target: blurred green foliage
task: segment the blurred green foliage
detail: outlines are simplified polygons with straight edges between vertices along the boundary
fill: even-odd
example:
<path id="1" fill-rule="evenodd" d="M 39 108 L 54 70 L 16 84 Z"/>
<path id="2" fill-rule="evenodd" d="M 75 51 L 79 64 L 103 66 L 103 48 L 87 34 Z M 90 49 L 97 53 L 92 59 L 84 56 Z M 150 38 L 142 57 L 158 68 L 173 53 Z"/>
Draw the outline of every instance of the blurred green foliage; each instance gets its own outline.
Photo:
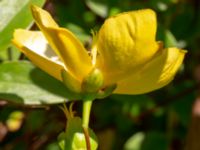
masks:
<path id="1" fill-rule="evenodd" d="M 10 40 L 11 40 L 14 29 L 19 28 L 25 28 L 30 25 L 30 24 L 32 20 L 31 12 L 29 10 L 29 5 L 32 4 L 42 6 L 45 0 L 1 0 L 0 2 L 0 6 L 1 10 L 0 15 L 1 20 L 0 23 L 0 38 L 1 36 L 0 45 L 0 51 L 3 50 L 5 50 L 10 44 Z"/>
<path id="2" fill-rule="evenodd" d="M 199 0 L 105 0 L 48 0 L 44 6 L 54 17 L 58 24 L 71 30 L 85 45 L 89 50 L 91 42 L 91 30 L 97 31 L 103 23 L 106 18 L 121 12 L 145 8 L 151 8 L 157 12 L 158 24 L 157 40 L 163 40 L 166 47 L 175 46 L 188 50 L 188 54 L 182 67 L 176 76 L 175 80 L 167 86 L 157 91 L 143 95 L 113 95 L 103 100 L 95 100 L 92 111 L 90 126 L 97 134 L 99 141 L 99 150 L 177 150 L 183 149 L 191 118 L 192 106 L 198 95 L 198 89 L 197 85 L 200 80 L 200 27 L 200 4 Z M 35 108 L 37 106 L 24 106 L 14 103 L 11 99 L 17 95 L 11 95 L 13 91 L 18 91 L 21 85 L 17 86 L 18 79 L 14 81 L 15 78 L 7 78 L 11 74 L 15 74 L 18 68 L 19 74 L 16 74 L 16 78 L 21 77 L 23 82 L 26 80 L 29 84 L 22 89 L 24 90 L 12 94 L 21 94 L 27 95 L 35 92 L 34 87 L 45 95 L 45 93 L 51 97 L 58 95 L 65 96 L 61 89 L 54 87 L 59 94 L 54 94 L 49 92 L 49 87 L 43 85 L 54 82 L 52 78 L 38 69 L 39 74 L 39 78 L 45 78 L 44 83 L 40 83 L 41 87 L 37 84 L 40 82 L 34 82 L 34 78 L 30 79 L 30 74 L 27 75 L 20 66 L 24 64 L 24 57 L 8 41 L 6 37 L 11 38 L 11 32 L 14 28 L 18 28 L 22 17 L 12 26 L 12 30 L 5 32 L 7 26 L 2 30 L 2 16 L 0 20 L 0 62 L 0 129 L 0 149 L 3 150 L 57 150 L 59 148 L 56 142 L 57 135 L 63 131 L 65 127 L 66 120 L 64 115 L 57 105 L 43 106 Z M 28 104 L 39 103 L 42 101 L 36 99 L 42 95 L 40 94 L 30 98 L 24 97 Z M 77 101 L 75 104 L 76 115 L 80 115 L 82 102 Z M 18 8 L 16 6 L 10 10 L 1 4 L 5 1 L 0 1 L 0 10 L 11 11 Z M 7 71 L 11 73 L 5 76 L 5 64 L 10 64 Z M 8 86 L 8 80 L 14 85 L 12 89 L 5 88 Z M 30 71 L 36 68 L 28 65 L 25 71 Z M 12 115 L 20 112 L 19 117 L 12 118 Z M 59 97 L 55 96 L 52 100 L 54 103 Z M 20 27 L 26 28 L 31 21 L 31 19 L 28 24 Z M 25 12 L 29 12 L 28 6 L 26 7 Z M 6 38 L 7 44 L 2 44 Z M 15 0 L 19 4 L 21 0 Z M 9 99 L 13 103 L 5 101 Z M 0 11 L 0 16 L 4 15 Z M 34 25 L 31 29 L 35 29 Z M 10 128 L 11 126 L 16 128 Z"/>

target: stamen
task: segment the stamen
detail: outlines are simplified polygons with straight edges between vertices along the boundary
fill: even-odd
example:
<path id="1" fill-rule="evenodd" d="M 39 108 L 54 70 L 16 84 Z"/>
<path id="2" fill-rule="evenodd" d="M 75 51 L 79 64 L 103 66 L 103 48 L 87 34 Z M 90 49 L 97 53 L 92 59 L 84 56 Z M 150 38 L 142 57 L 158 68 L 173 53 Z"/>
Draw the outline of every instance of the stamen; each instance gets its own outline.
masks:
<path id="1" fill-rule="evenodd" d="M 96 31 L 93 30 L 91 31 L 93 38 L 91 49 L 92 63 L 94 66 L 96 64 L 97 50 L 97 43 L 98 35 Z"/>

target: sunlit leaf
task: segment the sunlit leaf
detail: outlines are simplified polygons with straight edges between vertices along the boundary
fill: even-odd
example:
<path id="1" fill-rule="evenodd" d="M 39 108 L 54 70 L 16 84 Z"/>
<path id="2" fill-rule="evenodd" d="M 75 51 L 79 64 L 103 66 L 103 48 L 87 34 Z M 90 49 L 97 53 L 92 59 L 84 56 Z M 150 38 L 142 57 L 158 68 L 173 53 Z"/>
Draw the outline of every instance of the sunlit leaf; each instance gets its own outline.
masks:
<path id="1" fill-rule="evenodd" d="M 15 61 L 19 59 L 21 53 L 20 52 L 16 47 L 12 46 L 10 46 L 7 50 L 3 50 L 1 51 L 0 49 L 0 61 L 4 61 L 11 60 Z"/>
<path id="2" fill-rule="evenodd" d="M 89 8 L 95 13 L 100 16 L 105 18 L 108 14 L 108 6 L 105 0 L 104 1 L 98 0 L 86 0 L 86 3 Z"/>
<path id="3" fill-rule="evenodd" d="M 164 28 L 160 25 L 158 28 L 157 36 L 157 40 L 163 41 L 164 42 L 164 46 L 167 47 L 177 47 L 178 44 L 176 39 L 172 33 L 172 32 L 167 29 Z"/>
<path id="4" fill-rule="evenodd" d="M 168 142 L 164 134 L 160 132 L 149 132 L 145 134 L 142 132 L 140 132 L 133 135 L 133 136 L 129 138 L 125 144 L 125 150 L 167 150 L 168 148 Z"/>
<path id="5" fill-rule="evenodd" d="M 128 139 L 125 144 L 125 148 L 123 149 L 128 150 L 141 150 L 143 139 L 144 141 L 145 135 L 145 134 L 141 132 L 139 132 L 135 134 Z"/>
<path id="6" fill-rule="evenodd" d="M 8 100 L 8 101 L 16 103 L 32 105 L 47 104 L 62 103 L 74 98 L 76 98 L 71 95 L 70 95 L 64 85 L 59 81 L 48 75 L 39 69 L 33 66 L 31 63 L 25 61 L 23 62 L 10 62 L 4 63 L 0 65 L 0 100 Z"/>
<path id="7" fill-rule="evenodd" d="M 1 0 L 0 3 L 0 50 L 4 50 L 5 49 L 9 46 L 12 35 L 15 28 L 27 28 L 31 23 L 33 19 L 29 8 L 31 4 L 35 4 L 39 6 L 41 6 L 44 4 L 45 0 Z"/>

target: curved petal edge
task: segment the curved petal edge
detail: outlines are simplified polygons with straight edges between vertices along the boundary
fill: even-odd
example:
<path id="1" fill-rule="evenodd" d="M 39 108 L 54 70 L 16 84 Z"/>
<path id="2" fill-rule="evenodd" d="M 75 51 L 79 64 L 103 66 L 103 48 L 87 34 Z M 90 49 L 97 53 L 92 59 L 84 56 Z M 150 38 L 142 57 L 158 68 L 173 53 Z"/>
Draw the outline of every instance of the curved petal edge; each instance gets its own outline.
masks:
<path id="1" fill-rule="evenodd" d="M 58 58 L 47 43 L 46 39 L 44 37 L 41 32 L 33 31 L 29 31 L 21 29 L 17 29 L 19 30 L 15 30 L 14 34 L 14 38 L 12 39 L 12 43 L 23 53 L 37 66 L 52 76 L 59 80 L 62 80 L 61 74 L 61 70 L 64 69 L 64 65 L 58 59 Z"/>
<path id="2" fill-rule="evenodd" d="M 185 50 L 181 50 L 177 48 L 168 48 L 166 49 L 161 49 L 154 57 L 154 58 L 136 73 L 121 81 L 117 83 L 117 88 L 114 92 L 114 93 L 121 94 L 143 94 L 160 88 L 166 85 L 173 80 L 174 77 L 176 73 L 180 67 L 183 61 L 186 52 Z"/>

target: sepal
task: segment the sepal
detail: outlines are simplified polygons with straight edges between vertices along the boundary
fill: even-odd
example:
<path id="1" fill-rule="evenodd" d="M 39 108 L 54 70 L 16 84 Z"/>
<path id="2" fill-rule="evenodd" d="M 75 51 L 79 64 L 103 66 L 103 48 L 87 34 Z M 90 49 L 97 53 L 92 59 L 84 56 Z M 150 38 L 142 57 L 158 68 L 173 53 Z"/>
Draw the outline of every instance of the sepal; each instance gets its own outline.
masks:
<path id="1" fill-rule="evenodd" d="M 70 75 L 70 72 L 65 70 L 64 68 L 62 71 L 61 69 L 61 74 L 63 82 L 67 88 L 71 91 L 75 93 L 80 93 L 81 91 L 81 85 L 79 80 L 75 78 L 71 73 Z"/>
<path id="2" fill-rule="evenodd" d="M 96 98 L 98 99 L 102 99 L 107 97 L 107 96 L 111 95 L 116 88 L 118 86 L 115 84 L 111 85 L 110 85 L 103 89 L 98 91 L 97 95 L 96 93 Z"/>

